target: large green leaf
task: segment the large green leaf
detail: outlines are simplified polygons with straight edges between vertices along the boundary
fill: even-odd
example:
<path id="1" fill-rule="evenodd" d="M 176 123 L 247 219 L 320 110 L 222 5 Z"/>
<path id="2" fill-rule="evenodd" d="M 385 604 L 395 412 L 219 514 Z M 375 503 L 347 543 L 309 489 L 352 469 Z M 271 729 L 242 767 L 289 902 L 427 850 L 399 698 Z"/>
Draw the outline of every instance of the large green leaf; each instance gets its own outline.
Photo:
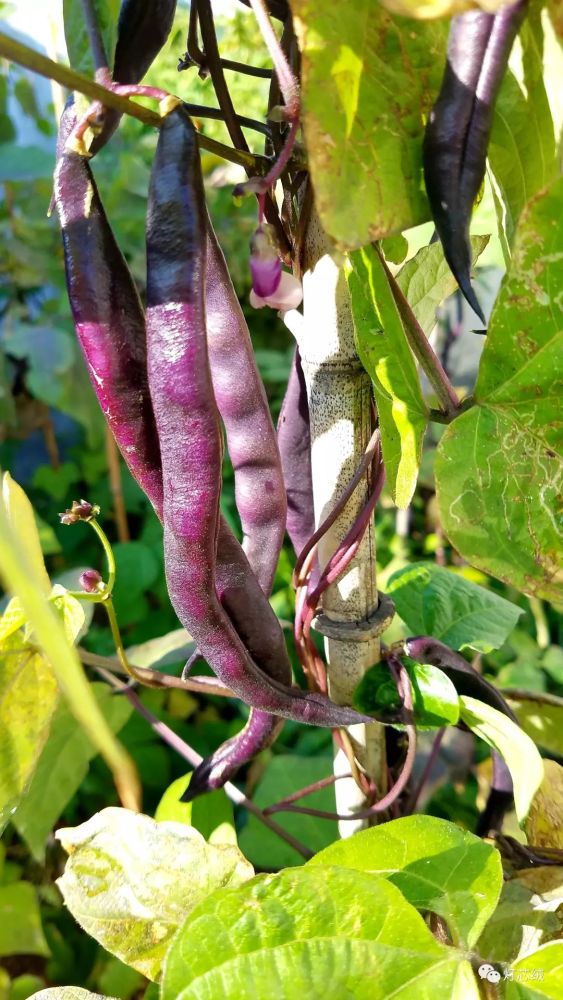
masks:
<path id="1" fill-rule="evenodd" d="M 327 757 L 303 757 L 289 754 L 272 758 L 267 765 L 252 798 L 260 808 L 264 808 L 294 792 L 327 776 L 331 770 L 331 760 Z M 301 863 L 303 859 L 293 848 L 264 826 L 251 814 L 239 837 L 240 848 L 256 867 L 266 870 L 272 870 Z M 281 813 L 275 817 L 276 822 L 313 851 L 320 851 L 338 837 L 337 823 L 301 814 Z M 335 808 L 334 792 L 333 788 L 324 788 L 307 797 L 307 804 L 314 808 L 331 811 Z"/>
<path id="2" fill-rule="evenodd" d="M 219 886 L 237 885 L 253 876 L 253 868 L 233 845 L 209 845 L 196 830 L 181 823 L 158 822 L 144 815 L 112 807 L 103 810 L 79 827 L 60 829 L 56 835 L 70 856 L 58 884 L 68 908 L 84 929 L 110 952 L 151 979 L 156 979 L 171 938 L 192 908 Z"/>
<path id="3" fill-rule="evenodd" d="M 504 207 L 504 226 L 509 244 L 513 242 L 519 217 L 526 203 L 542 188 L 549 184 L 557 175 L 557 157 L 553 123 L 544 83 L 544 69 L 542 60 L 543 36 L 541 25 L 541 3 L 530 3 L 526 19 L 520 31 L 520 38 L 522 42 L 525 92 L 509 70 L 505 75 L 496 104 L 488 152 L 489 161 L 502 196 Z"/>
<path id="4" fill-rule="evenodd" d="M 502 867 L 498 851 L 471 834 L 446 821 L 428 816 L 416 815 L 391 821 L 381 826 L 357 833 L 348 839 L 336 842 L 313 858 L 306 866 L 333 865 L 384 875 L 398 887 L 409 902 L 418 909 L 435 912 L 446 920 L 454 942 L 473 947 L 497 904 L 502 886 Z"/>
<path id="5" fill-rule="evenodd" d="M 555 898 L 547 900 L 542 892 L 535 892 L 516 877 L 504 883 L 499 904 L 489 920 L 476 948 L 477 953 L 489 962 L 512 962 L 522 955 L 534 950 L 541 944 L 560 936 L 563 930 L 563 889 L 559 888 Z M 558 880 L 561 881 L 561 870 L 555 866 L 551 869 L 543 868 L 543 872 L 559 872 Z"/>
<path id="6" fill-rule="evenodd" d="M 28 882 L 21 881 L 0 887 L 0 956 L 23 954 L 49 956 L 50 952 L 43 933 L 36 888 Z"/>
<path id="7" fill-rule="evenodd" d="M 467 696 L 460 696 L 461 718 L 465 724 L 503 757 L 510 771 L 513 780 L 515 809 L 519 822 L 523 822 L 528 814 L 533 798 L 542 782 L 544 774 L 542 760 L 532 740 L 508 717 L 490 706 Z"/>
<path id="8" fill-rule="evenodd" d="M 321 0 L 291 0 L 294 23 L 302 55 L 302 102 L 305 136 L 315 196 L 315 203 L 325 229 L 343 248 L 355 248 L 428 219 L 430 215 L 422 178 L 422 140 L 425 117 L 439 88 L 444 61 L 447 26 L 442 22 L 422 23 L 391 16 L 372 0 L 342 0 L 337 6 Z"/>
<path id="9" fill-rule="evenodd" d="M 160 1000 L 271 1000 L 274 996 L 290 1000 L 301 1000 L 304 996 L 338 1000 L 383 1000 L 388 997 L 405 998 L 440 996 L 468 1000 L 478 996 L 476 989 L 459 992 L 460 979 L 468 986 L 467 967 L 459 953 L 436 942 L 422 920 L 397 889 L 384 879 L 340 868 L 314 868 L 289 869 L 274 876 L 260 876 L 239 889 L 218 891 L 195 910 L 178 933 L 166 959 Z"/>
<path id="10" fill-rule="evenodd" d="M 346 272 L 353 314 L 355 338 L 359 356 L 373 382 L 380 423 L 382 451 L 388 481 L 394 501 L 400 509 L 407 507 L 414 493 L 421 458 L 423 439 L 428 420 L 428 411 L 423 398 L 416 366 L 384 268 L 377 250 L 370 246 L 351 254 Z"/>
<path id="11" fill-rule="evenodd" d="M 41 653 L 23 645 L 18 636 L 13 636 L 2 644 L 0 651 L 0 831 L 6 826 L 27 788 L 38 760 L 48 736 L 52 716 L 55 710 L 58 698 L 58 686 L 52 669 Z"/>
<path id="12" fill-rule="evenodd" d="M 90 761 L 98 752 L 64 701 L 59 706 L 53 718 L 48 738 L 40 757 L 28 790 L 11 820 L 37 860 L 43 862 L 48 837 L 56 822 L 86 776 Z M 118 733 L 132 713 L 132 707 L 126 698 L 116 698 L 107 684 L 95 683 L 90 686 L 103 716 L 112 732 Z"/>
<path id="13" fill-rule="evenodd" d="M 563 1000 L 563 942 L 550 942 L 529 955 L 525 956 L 513 965 L 511 970 L 512 976 L 506 986 L 506 1000 L 558 1000 Z"/>
<path id="14" fill-rule="evenodd" d="M 467 647 L 486 653 L 503 645 L 523 612 L 520 608 L 491 591 L 484 588 L 456 573 L 432 563 L 422 563 L 409 566 L 394 573 L 390 578 L 386 589 L 393 599 L 397 612 L 412 634 L 431 635 L 457 650 Z"/>
<path id="15" fill-rule="evenodd" d="M 428 336 L 436 323 L 436 308 L 458 288 L 457 283 L 445 259 L 441 243 L 437 242 L 422 248 L 404 265 L 396 276 L 396 280 L 408 301 L 421 327 Z M 474 264 L 489 242 L 489 236 L 474 236 L 471 240 L 473 264 Z"/>
<path id="16" fill-rule="evenodd" d="M 84 7 L 80 0 L 63 0 L 63 9 L 65 37 L 70 64 L 74 70 L 93 76 L 95 67 L 84 15 Z M 120 7 L 120 0 L 90 0 L 94 18 L 98 26 L 108 62 L 108 66 L 112 68 L 117 38 L 117 24 Z"/>
<path id="17" fill-rule="evenodd" d="M 523 213 L 512 262 L 493 312 L 475 391 L 477 405 L 450 424 L 439 444 L 435 468 L 438 497 L 443 526 L 453 545 L 469 562 L 526 592 L 554 600 L 563 600 L 560 586 L 561 538 L 555 512 L 563 472 L 559 455 L 561 382 L 563 367 L 563 229 L 559 223 L 563 213 L 563 177 L 534 199 Z"/>

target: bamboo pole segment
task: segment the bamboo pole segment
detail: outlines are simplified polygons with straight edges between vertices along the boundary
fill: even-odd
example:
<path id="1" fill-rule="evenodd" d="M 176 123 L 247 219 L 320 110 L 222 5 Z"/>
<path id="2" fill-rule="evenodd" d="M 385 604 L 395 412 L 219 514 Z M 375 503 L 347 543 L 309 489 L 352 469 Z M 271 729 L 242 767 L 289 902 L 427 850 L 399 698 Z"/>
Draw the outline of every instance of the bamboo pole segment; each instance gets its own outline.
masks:
<path id="1" fill-rule="evenodd" d="M 372 431 L 370 379 L 360 364 L 355 347 L 350 303 L 344 273 L 313 210 L 305 236 L 303 263 L 303 321 L 296 330 L 309 399 L 315 520 L 317 525 L 327 516 L 359 465 Z M 376 626 L 362 636 L 352 625 L 373 618 L 378 606 L 373 523 L 369 526 L 356 556 L 344 574 L 323 595 L 321 616 L 317 618 L 317 630 L 324 633 L 330 695 L 335 702 L 350 705 L 354 689 L 368 668 L 379 660 L 380 644 Z M 386 792 L 387 778 L 384 726 L 373 724 L 351 726 L 348 733 L 360 765 L 375 783 L 379 798 Z M 322 569 L 366 502 L 369 482 L 367 475 L 319 545 L 319 560 Z M 337 812 L 349 814 L 366 806 L 365 796 L 352 778 L 339 780 L 335 785 Z M 342 750 L 336 749 L 333 772 L 338 775 L 350 772 L 349 764 Z M 340 834 L 345 837 L 367 825 L 365 820 L 340 822 Z"/>

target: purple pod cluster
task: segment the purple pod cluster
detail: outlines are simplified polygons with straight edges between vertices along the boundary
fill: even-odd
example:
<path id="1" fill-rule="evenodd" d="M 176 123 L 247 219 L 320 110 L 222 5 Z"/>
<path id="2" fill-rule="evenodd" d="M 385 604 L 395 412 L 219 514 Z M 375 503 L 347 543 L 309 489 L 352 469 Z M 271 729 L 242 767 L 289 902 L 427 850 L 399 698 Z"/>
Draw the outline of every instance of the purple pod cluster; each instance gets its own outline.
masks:
<path id="1" fill-rule="evenodd" d="M 204 210 L 203 184 L 195 131 L 187 114 L 179 107 L 162 123 L 151 179 L 147 228 L 147 328 L 150 389 L 159 436 L 163 469 L 165 562 L 169 592 L 177 613 L 220 679 L 253 708 L 299 721 L 328 727 L 369 720 L 316 694 L 308 694 L 267 677 L 250 657 L 218 599 L 215 587 L 215 550 L 217 542 L 221 464 L 221 436 L 208 359 L 204 298 L 207 219 Z"/>
<path id="2" fill-rule="evenodd" d="M 478 10 L 467 11 L 452 19 L 449 36 L 446 67 L 439 95 L 430 115 L 424 138 L 423 155 L 425 184 L 435 224 L 443 246 L 445 257 L 467 301 L 485 324 L 484 316 L 470 282 L 471 258 L 469 227 L 473 205 L 484 177 L 487 152 L 495 103 L 514 40 L 525 15 L 527 0 L 502 8 L 494 15 Z"/>

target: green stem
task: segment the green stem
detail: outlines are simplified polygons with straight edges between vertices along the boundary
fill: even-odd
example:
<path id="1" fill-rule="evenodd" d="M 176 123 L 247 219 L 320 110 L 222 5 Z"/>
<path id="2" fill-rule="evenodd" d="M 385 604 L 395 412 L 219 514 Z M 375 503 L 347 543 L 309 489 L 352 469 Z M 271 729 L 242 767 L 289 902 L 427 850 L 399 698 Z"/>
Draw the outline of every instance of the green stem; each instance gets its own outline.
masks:
<path id="1" fill-rule="evenodd" d="M 85 95 L 93 101 L 97 102 L 122 114 L 127 114 L 150 126 L 160 127 L 162 120 L 160 115 L 134 102 L 129 98 L 120 96 L 81 73 L 74 70 L 45 56 L 14 39 L 0 32 L 0 56 L 58 83 L 62 86 Z M 264 158 L 243 150 L 233 149 L 211 138 L 198 134 L 198 142 L 200 147 L 214 153 L 224 159 L 241 165 L 249 172 L 261 172 L 261 166 Z"/>
<path id="2" fill-rule="evenodd" d="M 107 536 L 97 520 L 93 518 L 87 523 L 93 528 L 101 542 L 106 556 L 108 571 L 108 579 L 105 587 L 105 591 L 102 595 L 102 599 L 106 600 L 111 596 L 115 582 L 116 570 L 115 559 L 111 545 Z"/>
<path id="3" fill-rule="evenodd" d="M 114 643 L 119 661 L 127 675 L 145 686 L 153 686 L 160 687 L 161 685 L 151 682 L 147 677 L 140 674 L 128 659 L 123 643 L 113 602 L 109 593 L 107 593 L 103 601 L 103 605 L 107 615 Z"/>

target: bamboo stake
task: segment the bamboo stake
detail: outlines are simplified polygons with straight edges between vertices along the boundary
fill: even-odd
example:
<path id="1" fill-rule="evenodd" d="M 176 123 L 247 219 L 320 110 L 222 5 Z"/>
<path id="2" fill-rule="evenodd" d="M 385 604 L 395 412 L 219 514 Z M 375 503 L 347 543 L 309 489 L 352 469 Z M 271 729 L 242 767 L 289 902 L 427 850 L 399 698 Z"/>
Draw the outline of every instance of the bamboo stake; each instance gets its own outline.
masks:
<path id="1" fill-rule="evenodd" d="M 354 343 L 352 315 L 345 278 L 337 261 L 331 254 L 331 245 L 316 215 L 312 212 L 305 237 L 303 258 L 304 320 L 297 333 L 309 399 L 315 517 L 317 525 L 328 515 L 360 463 L 371 434 L 371 387 L 369 377 L 360 365 Z M 343 576 L 324 593 L 322 603 L 323 615 L 334 623 L 351 623 L 371 617 L 378 604 L 375 563 L 375 538 L 371 524 L 356 556 Z M 325 638 L 330 696 L 336 702 L 350 704 L 354 689 L 367 669 L 380 659 L 380 639 L 376 636 L 360 642 L 345 636 Z M 384 726 L 375 724 L 351 726 L 348 733 L 360 765 L 375 783 L 379 798 L 386 792 L 387 776 Z M 364 484 L 358 487 L 345 509 L 319 544 L 319 558 L 322 569 L 368 499 L 368 474 Z M 353 779 L 340 777 L 350 772 L 350 765 L 342 750 L 336 749 L 333 772 L 341 779 L 335 785 L 337 812 L 349 814 L 366 806 L 365 796 Z M 341 836 L 349 836 L 366 825 L 364 820 L 340 823 Z"/>

